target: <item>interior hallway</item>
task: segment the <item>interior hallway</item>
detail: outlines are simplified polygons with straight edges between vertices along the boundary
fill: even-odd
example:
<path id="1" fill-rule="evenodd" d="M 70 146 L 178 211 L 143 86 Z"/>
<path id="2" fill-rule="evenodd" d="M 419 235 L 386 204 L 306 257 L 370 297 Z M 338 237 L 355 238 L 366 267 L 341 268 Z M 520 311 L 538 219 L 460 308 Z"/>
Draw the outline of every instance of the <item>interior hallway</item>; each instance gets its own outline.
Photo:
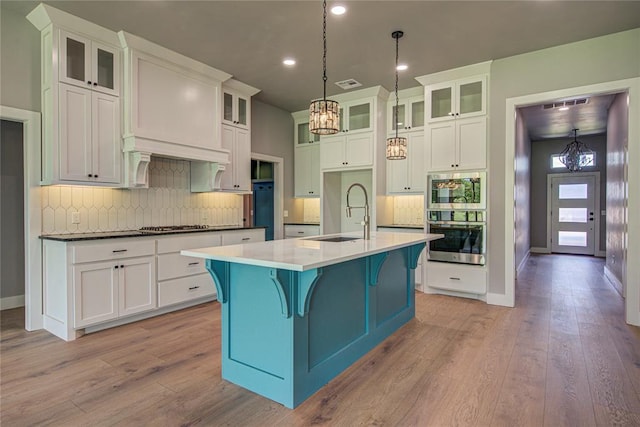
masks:
<path id="1" fill-rule="evenodd" d="M 211 303 L 82 337 L 68 344 L 45 332 L 25 333 L 23 309 L 2 311 L 1 366 L 1 425 L 146 425 L 167 426 L 190 425 L 328 425 L 333 426 L 378 425 L 425 426 L 466 425 L 485 426 L 640 425 L 640 328 L 625 325 L 623 300 L 602 275 L 604 260 L 592 257 L 557 255 L 532 255 L 518 280 L 516 308 L 489 306 L 479 301 L 417 293 L 416 298 L 416 318 L 293 411 L 220 379 L 220 313 L 218 303 Z"/>

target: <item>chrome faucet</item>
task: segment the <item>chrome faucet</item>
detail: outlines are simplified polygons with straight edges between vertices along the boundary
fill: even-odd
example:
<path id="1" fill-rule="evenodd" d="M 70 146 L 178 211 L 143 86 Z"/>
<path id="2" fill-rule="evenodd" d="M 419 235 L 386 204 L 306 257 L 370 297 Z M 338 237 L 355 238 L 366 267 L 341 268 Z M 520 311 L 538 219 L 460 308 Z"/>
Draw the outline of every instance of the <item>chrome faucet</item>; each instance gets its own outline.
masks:
<path id="1" fill-rule="evenodd" d="M 347 204 L 346 211 L 346 216 L 351 218 L 351 210 L 354 208 L 363 208 L 365 212 L 364 213 L 364 221 L 361 223 L 364 227 L 364 240 L 370 240 L 370 223 L 369 208 L 367 191 L 363 185 L 359 183 L 354 183 L 347 189 L 346 204 Z M 349 203 L 349 196 L 351 189 L 355 186 L 360 187 L 364 194 L 365 198 L 365 202 L 364 206 L 351 206 Z"/>

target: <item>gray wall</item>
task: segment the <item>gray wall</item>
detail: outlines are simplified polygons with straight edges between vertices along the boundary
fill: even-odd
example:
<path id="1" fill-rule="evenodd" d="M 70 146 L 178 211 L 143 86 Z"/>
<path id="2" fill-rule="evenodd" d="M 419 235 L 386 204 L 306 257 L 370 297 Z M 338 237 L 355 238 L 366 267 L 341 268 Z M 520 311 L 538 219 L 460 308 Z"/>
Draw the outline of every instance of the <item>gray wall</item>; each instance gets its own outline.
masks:
<path id="1" fill-rule="evenodd" d="M 24 17 L 4 7 L 0 7 L 0 51 L 2 55 L 0 63 L 0 104 L 6 106 L 33 111 L 40 111 L 40 32 Z"/>
<path id="2" fill-rule="evenodd" d="M 626 260 L 626 231 L 624 225 L 627 221 L 625 202 L 625 160 L 627 156 L 628 138 L 628 120 L 627 93 L 617 95 L 610 107 L 607 126 L 607 147 L 608 153 L 606 163 L 607 176 L 606 207 L 606 225 L 607 229 L 606 244 L 606 266 L 620 282 L 624 284 L 624 268 Z M 619 289 L 620 293 L 624 293 L 623 289 Z"/>
<path id="3" fill-rule="evenodd" d="M 505 295 L 505 250 L 512 251 L 512 245 L 505 245 L 504 223 L 506 209 L 504 195 L 506 191 L 513 191 L 505 188 L 505 146 L 515 142 L 506 140 L 506 101 L 510 98 L 568 88 L 636 77 L 640 76 L 640 28 L 623 32 L 497 60 L 492 63 L 489 88 L 489 111 L 490 115 L 488 149 L 490 175 L 489 180 L 489 206 L 491 227 L 488 234 L 489 272 L 489 293 Z"/>
<path id="4" fill-rule="evenodd" d="M 515 197 L 514 215 L 515 229 L 515 264 L 518 268 L 527 255 L 531 246 L 530 243 L 530 185 L 531 163 L 531 145 L 525 122 L 520 111 L 517 111 L 515 142 L 515 160 L 516 168 L 514 185 L 515 189 L 514 193 Z"/>
<path id="5" fill-rule="evenodd" d="M 294 143 L 293 118 L 289 112 L 253 99 L 251 116 L 252 124 L 251 134 L 252 152 L 280 157 L 284 159 L 284 209 L 289 211 L 288 221 L 301 220 L 303 212 L 296 208 L 294 198 Z"/>
<path id="6" fill-rule="evenodd" d="M 0 218 L 0 298 L 24 295 L 24 238 L 23 155 L 23 123 L 1 120 L 0 125 L 0 191 L 1 195 Z"/>
<path id="7" fill-rule="evenodd" d="M 550 155 L 560 153 L 573 138 L 568 137 L 558 139 L 535 141 L 531 143 L 531 163 L 532 167 L 531 176 L 531 247 L 546 248 L 547 224 L 547 174 L 570 173 L 566 168 L 558 169 L 552 169 L 550 163 Z M 584 167 L 583 172 L 589 172 L 596 171 L 600 172 L 600 193 L 599 198 L 600 210 L 604 210 L 606 205 L 606 192 L 607 174 L 606 165 L 607 153 L 606 134 L 599 135 L 578 136 L 578 140 L 585 143 L 588 147 L 596 153 L 596 167 Z M 606 234 L 605 218 L 601 217 L 599 212 L 595 212 L 600 218 L 599 250 L 605 250 Z"/>

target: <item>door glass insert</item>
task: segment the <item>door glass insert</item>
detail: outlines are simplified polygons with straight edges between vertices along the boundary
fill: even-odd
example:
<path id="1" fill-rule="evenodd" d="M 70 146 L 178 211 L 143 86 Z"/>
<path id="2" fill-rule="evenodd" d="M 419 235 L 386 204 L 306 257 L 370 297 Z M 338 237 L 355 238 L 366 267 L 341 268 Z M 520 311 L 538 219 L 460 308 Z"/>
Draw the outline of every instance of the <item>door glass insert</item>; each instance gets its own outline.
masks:
<path id="1" fill-rule="evenodd" d="M 247 100 L 246 100 L 242 98 L 238 98 L 238 120 L 241 124 L 246 125 L 247 123 Z"/>
<path id="2" fill-rule="evenodd" d="M 349 107 L 349 125 L 348 129 L 351 130 L 365 129 L 369 128 L 370 118 L 370 103 L 364 103 L 366 104 L 356 105 Z"/>
<path id="3" fill-rule="evenodd" d="M 404 121 L 405 117 L 405 105 L 402 104 L 397 106 L 397 116 L 396 115 L 396 108 L 395 104 L 392 108 L 392 130 L 401 129 L 402 129 L 407 125 Z M 396 116 L 397 118 L 397 123 L 394 122 L 396 121 Z"/>
<path id="4" fill-rule="evenodd" d="M 451 87 L 435 90 L 431 92 L 431 118 L 436 118 L 445 117 L 449 116 L 452 111 L 451 101 L 452 95 L 451 91 L 453 91 Z"/>
<path id="5" fill-rule="evenodd" d="M 482 111 L 482 81 L 478 81 L 471 83 L 460 85 L 459 104 L 459 113 L 462 114 Z"/>
<path id="6" fill-rule="evenodd" d="M 587 208 L 559 208 L 559 222 L 582 223 L 587 223 Z"/>
<path id="7" fill-rule="evenodd" d="M 559 199 L 563 200 L 566 199 L 587 199 L 588 195 L 587 193 L 588 189 L 588 184 L 560 184 L 558 188 L 559 192 Z"/>
<path id="8" fill-rule="evenodd" d="M 85 44 L 71 38 L 66 38 L 66 69 L 67 77 L 77 80 L 84 81 L 85 79 Z"/>
<path id="9" fill-rule="evenodd" d="M 424 126 L 424 101 L 418 101 L 420 102 L 415 102 L 411 104 L 411 123 L 412 127 L 420 127 Z"/>
<path id="10" fill-rule="evenodd" d="M 224 106 L 223 116 L 225 121 L 233 121 L 233 99 L 232 95 L 228 93 L 224 93 L 223 108 Z"/>
<path id="11" fill-rule="evenodd" d="M 567 231 L 558 231 L 558 244 L 564 246 L 572 246 L 587 247 L 587 232 Z"/>
<path id="12" fill-rule="evenodd" d="M 99 86 L 111 89 L 114 89 L 114 57 L 113 53 L 97 48 L 97 82 Z"/>

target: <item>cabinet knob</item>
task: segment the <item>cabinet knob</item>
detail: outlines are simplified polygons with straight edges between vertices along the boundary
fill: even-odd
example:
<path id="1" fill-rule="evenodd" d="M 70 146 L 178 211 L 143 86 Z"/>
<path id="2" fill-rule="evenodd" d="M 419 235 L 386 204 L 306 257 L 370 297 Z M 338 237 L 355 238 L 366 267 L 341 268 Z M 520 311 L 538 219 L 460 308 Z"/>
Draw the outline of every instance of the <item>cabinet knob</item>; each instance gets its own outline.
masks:
<path id="1" fill-rule="evenodd" d="M 93 83 L 91 81 L 87 81 L 87 84 L 90 85 Z"/>
<path id="2" fill-rule="evenodd" d="M 451 164 L 452 169 L 454 166 L 454 164 Z"/>
<path id="3" fill-rule="evenodd" d="M 117 265 L 113 268 L 117 269 L 120 267 Z"/>
<path id="4" fill-rule="evenodd" d="M 459 167 L 459 165 L 457 164 L 455 164 L 455 167 Z"/>
<path id="5" fill-rule="evenodd" d="M 94 176 L 92 174 L 88 174 L 89 179 L 90 178 Z"/>
<path id="6" fill-rule="evenodd" d="M 96 174 L 95 173 L 94 178 L 98 178 L 98 175 Z"/>
<path id="7" fill-rule="evenodd" d="M 120 265 L 121 270 L 123 267 L 124 269 L 124 265 Z"/>
<path id="8" fill-rule="evenodd" d="M 98 86 L 98 84 L 99 83 L 95 82 L 94 81 L 93 86 Z"/>

